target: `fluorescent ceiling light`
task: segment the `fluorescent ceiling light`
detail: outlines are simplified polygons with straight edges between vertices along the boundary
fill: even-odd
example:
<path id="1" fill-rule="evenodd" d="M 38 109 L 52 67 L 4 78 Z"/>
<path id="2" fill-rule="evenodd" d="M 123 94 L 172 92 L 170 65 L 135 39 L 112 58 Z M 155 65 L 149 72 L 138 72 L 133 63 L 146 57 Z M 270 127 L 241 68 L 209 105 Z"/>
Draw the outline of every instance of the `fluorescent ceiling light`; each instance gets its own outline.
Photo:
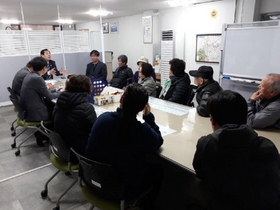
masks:
<path id="1" fill-rule="evenodd" d="M 73 20 L 67 19 L 59 19 L 55 22 L 57 22 L 61 24 L 72 24 L 73 22 Z"/>
<path id="2" fill-rule="evenodd" d="M 19 20 L 14 20 L 2 19 L 0 22 L 4 24 L 19 24 Z"/>
<path id="3" fill-rule="evenodd" d="M 183 6 L 187 6 L 191 4 L 192 2 L 192 0 L 171 0 L 166 2 L 170 5 L 168 6 L 174 7 Z"/>
<path id="4" fill-rule="evenodd" d="M 86 13 L 93 16 L 106 16 L 110 14 L 111 15 L 114 13 L 104 10 L 91 10 L 88 12 Z"/>

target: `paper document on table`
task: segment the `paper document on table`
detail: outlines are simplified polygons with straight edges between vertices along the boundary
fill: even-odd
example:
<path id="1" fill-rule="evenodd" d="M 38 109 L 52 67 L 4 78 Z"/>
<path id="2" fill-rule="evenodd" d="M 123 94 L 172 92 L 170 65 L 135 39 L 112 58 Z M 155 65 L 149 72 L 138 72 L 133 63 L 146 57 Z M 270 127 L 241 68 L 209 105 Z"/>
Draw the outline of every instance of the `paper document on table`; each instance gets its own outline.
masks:
<path id="1" fill-rule="evenodd" d="M 163 101 L 165 100 L 150 97 L 149 99 L 149 103 L 152 108 L 160 110 L 164 112 L 165 112 L 176 115 L 177 116 L 182 116 L 188 114 L 188 113 L 191 108 L 191 107 L 184 106 L 179 104 L 173 103 L 167 102 L 169 101 Z"/>

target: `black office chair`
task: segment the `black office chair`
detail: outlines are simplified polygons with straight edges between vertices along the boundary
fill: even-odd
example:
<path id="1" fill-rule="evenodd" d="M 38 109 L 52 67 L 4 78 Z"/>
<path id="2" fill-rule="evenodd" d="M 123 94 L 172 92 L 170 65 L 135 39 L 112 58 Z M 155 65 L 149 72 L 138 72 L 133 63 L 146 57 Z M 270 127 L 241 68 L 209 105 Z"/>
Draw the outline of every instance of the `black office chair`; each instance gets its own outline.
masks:
<path id="1" fill-rule="evenodd" d="M 11 132 L 11 136 L 15 136 L 16 134 L 16 128 L 19 126 L 14 126 L 15 122 L 16 124 L 17 119 L 17 117 L 12 123 L 10 128 Z M 16 98 L 20 99 L 18 95 L 9 87 L 7 87 L 7 89 L 11 96 L 12 94 L 14 98 L 18 97 Z M 14 112 L 17 113 L 16 107 L 15 109 L 14 107 Z"/>
<path id="2" fill-rule="evenodd" d="M 198 88 L 196 87 L 198 86 L 190 85 L 191 87 L 189 90 L 189 95 L 188 93 L 189 97 L 187 102 L 187 106 L 194 107 L 193 99 L 195 95 L 194 89 Z"/>
<path id="3" fill-rule="evenodd" d="M 14 106 L 17 111 L 17 122 L 16 120 L 17 125 L 15 128 L 15 129 L 18 127 L 23 127 L 23 130 L 18 134 L 14 137 L 14 140 L 12 145 L 10 146 L 13 148 L 17 147 L 16 146 L 16 139 L 28 129 L 34 129 L 34 132 L 33 132 L 18 145 L 17 149 L 18 149 L 15 153 L 16 156 L 20 155 L 20 147 L 37 131 L 42 132 L 40 133 L 46 134 L 40 129 L 41 125 L 41 122 L 38 122 L 26 121 L 26 113 L 24 109 L 22 108 L 19 97 L 18 97 L 10 87 L 8 87 L 8 91 L 11 93 L 12 93 L 9 97 Z M 47 124 L 52 123 L 51 121 L 46 121 L 43 123 Z"/>
<path id="4" fill-rule="evenodd" d="M 52 165 L 58 169 L 47 181 L 45 184 L 44 190 L 40 193 L 42 198 L 46 198 L 48 195 L 48 185 L 51 180 L 61 171 L 65 172 L 66 176 L 72 174 L 69 172 L 77 172 L 78 168 L 78 164 L 76 163 L 77 164 L 72 163 L 71 159 L 70 158 L 70 149 L 65 143 L 58 133 L 52 131 L 45 127 L 43 122 L 41 122 L 41 126 L 45 131 L 50 140 L 50 152 L 51 150 L 50 159 Z M 59 205 L 60 201 L 65 194 L 73 187 L 78 180 L 79 179 L 75 179 L 69 186 L 60 196 L 56 202 L 56 207 L 52 210 L 59 210 Z"/>
<path id="5" fill-rule="evenodd" d="M 162 86 L 161 85 L 157 85 L 156 88 L 156 98 L 159 98 L 159 96 L 162 90 Z"/>
<path id="6" fill-rule="evenodd" d="M 113 166 L 95 161 L 90 160 L 82 156 L 76 152 L 71 148 L 71 151 L 76 155 L 79 160 L 79 180 L 82 192 L 87 201 L 94 205 L 90 208 L 92 209 L 95 207 L 102 209 L 115 210 L 124 210 L 125 208 L 135 206 L 138 200 L 147 194 L 152 188 L 150 188 L 145 192 L 137 198 L 132 200 L 127 201 L 124 196 L 125 192 L 125 186 L 121 182 L 114 169 Z"/>

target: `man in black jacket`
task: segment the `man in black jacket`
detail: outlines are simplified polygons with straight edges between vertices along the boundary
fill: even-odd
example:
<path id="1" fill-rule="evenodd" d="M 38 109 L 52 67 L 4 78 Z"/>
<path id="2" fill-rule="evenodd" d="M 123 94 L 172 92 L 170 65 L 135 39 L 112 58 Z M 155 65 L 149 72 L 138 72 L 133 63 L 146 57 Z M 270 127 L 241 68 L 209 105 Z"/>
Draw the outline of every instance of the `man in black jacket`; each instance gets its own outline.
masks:
<path id="1" fill-rule="evenodd" d="M 217 81 L 213 80 L 213 68 L 210 66 L 202 66 L 197 70 L 195 70 L 189 71 L 189 74 L 194 77 L 194 82 L 198 87 L 196 91 L 196 100 L 198 104 L 197 109 L 197 113 L 201 116 L 205 117 L 209 117 L 209 114 L 206 109 L 206 105 L 209 97 L 214 94 L 222 90 L 222 89 Z"/>
<path id="2" fill-rule="evenodd" d="M 173 102 L 181 104 L 190 106 L 191 101 L 194 94 L 193 95 L 193 90 L 191 86 L 190 85 L 190 80 L 189 76 L 185 71 L 185 67 L 186 65 L 184 61 L 177 58 L 173 59 L 169 61 L 170 66 L 170 70 L 169 73 L 170 79 L 166 81 L 166 82 L 159 96 L 159 98 Z"/>
<path id="3" fill-rule="evenodd" d="M 126 55 L 120 55 L 118 58 L 118 63 L 119 67 L 115 70 L 114 75 L 112 79 L 109 83 L 110 86 L 115 87 L 121 89 L 122 89 L 126 86 L 131 83 L 133 75 L 132 69 L 127 66 L 128 59 Z"/>
<path id="4" fill-rule="evenodd" d="M 197 149 L 192 163 L 197 175 L 203 182 L 206 186 L 209 193 L 209 204 L 208 209 L 217 210 L 274 210 L 279 209 L 279 164 L 279 154 L 277 149 L 271 141 L 258 135 L 252 128 L 246 125 L 247 117 L 247 107 L 246 100 L 238 93 L 228 90 L 217 93 L 210 97 L 207 103 L 207 109 L 210 115 L 211 124 L 214 131 L 212 134 L 200 138 L 197 144 Z"/>
<path id="5" fill-rule="evenodd" d="M 104 63 L 99 60 L 99 55 L 100 55 L 98 51 L 97 50 L 93 50 L 90 52 L 90 56 L 92 60 L 92 62 L 88 64 L 87 63 L 86 76 L 90 77 L 88 78 L 93 78 L 105 81 L 107 81 L 107 67 Z"/>
<path id="6" fill-rule="evenodd" d="M 57 69 L 55 61 L 51 60 L 51 53 L 48 49 L 45 49 L 41 50 L 40 54 L 42 58 L 44 58 L 47 62 L 47 72 L 42 76 L 44 79 L 45 80 L 49 79 L 53 79 L 53 75 L 60 76 L 67 72 L 66 71 L 65 69 L 61 69 L 60 71 Z"/>

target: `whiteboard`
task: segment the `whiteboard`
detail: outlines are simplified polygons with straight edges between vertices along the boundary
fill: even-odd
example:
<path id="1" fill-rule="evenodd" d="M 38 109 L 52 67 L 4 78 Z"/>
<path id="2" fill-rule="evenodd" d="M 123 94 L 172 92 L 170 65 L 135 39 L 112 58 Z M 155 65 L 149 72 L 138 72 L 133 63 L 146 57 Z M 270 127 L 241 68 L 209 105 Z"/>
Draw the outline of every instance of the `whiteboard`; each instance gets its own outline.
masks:
<path id="1" fill-rule="evenodd" d="M 227 28 L 225 33 L 223 53 L 222 64 L 222 71 L 223 75 L 226 75 L 240 77 L 256 79 L 262 79 L 266 74 L 273 73 L 280 73 L 280 27 L 276 26 L 271 27 L 262 27 L 240 28 Z"/>

